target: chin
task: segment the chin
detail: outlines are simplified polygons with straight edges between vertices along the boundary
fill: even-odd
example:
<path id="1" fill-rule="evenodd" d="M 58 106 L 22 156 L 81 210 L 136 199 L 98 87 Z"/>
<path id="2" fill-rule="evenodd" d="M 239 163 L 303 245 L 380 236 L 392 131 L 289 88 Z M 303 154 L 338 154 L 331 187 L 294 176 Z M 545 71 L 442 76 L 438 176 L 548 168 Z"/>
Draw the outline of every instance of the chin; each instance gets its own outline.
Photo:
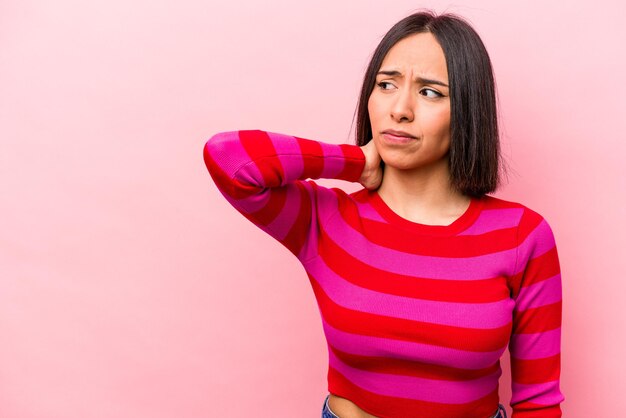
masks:
<path id="1" fill-rule="evenodd" d="M 385 167 L 394 168 L 392 169 L 399 170 L 410 170 L 415 169 L 420 167 L 421 165 L 413 162 L 399 161 L 398 161 L 394 159 L 390 159 L 384 160 L 386 159 L 381 158 L 384 163 Z"/>
<path id="2" fill-rule="evenodd" d="M 419 167 L 422 164 L 414 159 L 409 158 L 405 155 L 397 155 L 398 153 L 394 152 L 390 152 L 383 150 L 380 154 L 382 160 L 386 166 L 392 167 L 399 170 L 407 170 Z"/>
<path id="3" fill-rule="evenodd" d="M 403 171 L 407 171 L 424 169 L 428 168 L 438 170 L 443 166 L 447 166 L 448 162 L 446 158 L 430 160 L 426 161 L 422 160 L 417 161 L 414 159 L 411 160 L 399 158 L 388 158 L 386 159 L 381 156 L 381 158 L 385 165 L 390 167 L 396 170 Z"/>

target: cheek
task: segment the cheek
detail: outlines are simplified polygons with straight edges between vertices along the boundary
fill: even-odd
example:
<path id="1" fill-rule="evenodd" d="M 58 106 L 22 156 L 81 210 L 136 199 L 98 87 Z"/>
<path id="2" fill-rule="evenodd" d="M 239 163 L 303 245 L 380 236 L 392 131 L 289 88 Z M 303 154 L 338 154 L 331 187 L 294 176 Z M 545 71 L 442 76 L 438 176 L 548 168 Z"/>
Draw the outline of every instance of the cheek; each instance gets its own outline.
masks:
<path id="1" fill-rule="evenodd" d="M 384 101 L 373 92 L 370 96 L 368 100 L 368 111 L 371 123 L 374 125 L 381 120 L 382 117 L 385 112 L 385 105 Z"/>
<path id="2" fill-rule="evenodd" d="M 433 109 L 433 111 L 422 115 L 422 123 L 423 129 L 432 135 L 449 135 L 450 131 L 450 113 L 449 108 L 443 108 L 441 109 Z"/>

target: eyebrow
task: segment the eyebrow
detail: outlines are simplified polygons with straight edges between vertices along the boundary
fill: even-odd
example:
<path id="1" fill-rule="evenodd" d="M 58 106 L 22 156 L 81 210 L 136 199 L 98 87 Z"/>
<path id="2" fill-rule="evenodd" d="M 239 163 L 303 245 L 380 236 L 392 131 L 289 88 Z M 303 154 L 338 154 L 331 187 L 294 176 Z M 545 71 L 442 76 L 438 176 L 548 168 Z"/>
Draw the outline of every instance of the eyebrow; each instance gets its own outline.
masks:
<path id="1" fill-rule="evenodd" d="M 429 79 L 421 77 L 416 77 L 415 80 L 421 84 L 431 84 L 440 85 L 446 87 L 448 87 L 448 85 L 440 81 L 433 79 Z M 402 77 L 402 74 L 398 71 L 394 70 L 392 71 L 380 71 L 376 74 L 378 75 L 380 74 L 395 77 Z"/>

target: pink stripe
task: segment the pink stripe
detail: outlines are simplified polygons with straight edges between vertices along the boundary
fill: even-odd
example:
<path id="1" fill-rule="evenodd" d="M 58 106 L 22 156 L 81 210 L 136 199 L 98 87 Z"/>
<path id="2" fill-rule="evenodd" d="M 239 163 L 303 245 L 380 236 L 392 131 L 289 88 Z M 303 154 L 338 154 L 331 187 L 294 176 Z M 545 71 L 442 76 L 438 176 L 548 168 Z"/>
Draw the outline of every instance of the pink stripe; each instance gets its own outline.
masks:
<path id="1" fill-rule="evenodd" d="M 540 307 L 560 301 L 562 297 L 561 275 L 558 274 L 550 278 L 539 282 L 527 287 L 522 287 L 516 301 L 516 311 L 523 311 L 527 309 Z"/>
<path id="2" fill-rule="evenodd" d="M 300 148 L 296 139 L 292 136 L 270 132 L 266 132 L 271 141 L 275 149 L 282 166 L 285 174 L 286 180 L 292 180 L 299 179 L 302 175 L 304 171 L 304 166 Z M 286 184 L 284 180 L 282 184 Z"/>
<path id="3" fill-rule="evenodd" d="M 246 198 L 236 200 L 224 195 L 230 204 L 244 212 L 253 215 L 258 211 L 263 209 L 270 199 L 272 189 L 262 189 L 263 177 L 256 164 L 251 162 L 250 157 L 242 146 L 237 131 L 218 134 L 213 137 L 208 153 L 231 178 L 239 178 L 244 184 L 256 184 L 259 188 L 259 193 Z M 284 238 L 295 221 L 300 208 L 299 191 L 295 185 L 291 183 L 288 187 L 285 205 L 277 217 L 267 226 L 256 225 L 272 236 L 280 240 Z M 294 138 L 291 142 L 285 141 L 279 144 L 280 152 L 299 152 L 299 148 Z M 292 170 L 298 170 L 298 163 L 302 172 L 302 162 L 299 154 L 295 154 L 295 158 L 285 163 Z M 218 158 L 214 158 L 218 154 Z"/>
<path id="4" fill-rule="evenodd" d="M 556 246 L 552 230 L 544 218 L 537 226 L 526 238 L 519 246 L 519 254 L 518 259 L 519 269 L 514 273 L 516 274 L 523 270 L 525 267 L 524 259 L 529 261 L 530 257 L 535 258 L 545 253 Z"/>
<path id="5" fill-rule="evenodd" d="M 286 237 L 298 218 L 299 211 L 301 210 L 301 192 L 295 184 L 286 185 L 287 193 L 285 203 L 281 211 L 272 222 L 268 225 L 268 230 L 271 231 L 271 235 L 277 239 L 282 240 Z M 296 226 L 303 235 L 310 227 L 310 223 Z"/>
<path id="6" fill-rule="evenodd" d="M 283 239 L 286 234 L 286 230 L 287 226 L 283 228 L 279 226 L 281 221 L 280 222 L 280 217 L 274 220 L 270 225 L 266 226 L 259 224 L 261 223 L 253 222 L 257 227 L 269 235 L 277 239 Z M 223 195 L 229 203 L 238 210 L 242 210 L 246 213 L 245 208 L 241 208 L 250 202 L 254 203 L 256 198 L 262 198 L 263 194 L 261 195 L 254 195 L 245 200 L 235 200 L 226 195 Z"/>
<path id="7" fill-rule="evenodd" d="M 246 213 L 253 214 L 258 211 L 264 208 L 267 204 L 270 198 L 270 193 L 264 192 L 266 193 L 261 192 L 261 189 L 259 189 L 259 194 L 249 196 L 244 199 L 233 199 L 226 196 L 227 200 L 234 206 L 239 207 Z"/>
<path id="8" fill-rule="evenodd" d="M 307 270 L 310 274 L 320 285 L 326 294 L 337 304 L 345 308 L 361 312 L 365 312 L 388 317 L 405 319 L 429 323 L 476 329 L 491 329 L 501 327 L 510 323 L 513 309 L 515 303 L 510 297 L 500 301 L 487 303 L 466 303 L 433 301 L 387 294 L 357 286 L 347 281 L 329 268 L 320 256 L 307 264 Z"/>
<path id="9" fill-rule="evenodd" d="M 246 152 L 241 143 L 237 140 L 222 143 L 221 149 L 214 147 L 209 147 L 209 153 L 213 159 L 213 151 L 225 154 L 215 160 L 223 171 L 232 179 L 236 179 L 240 182 L 247 185 L 252 185 L 261 188 L 265 186 L 263 175 L 256 164 Z"/>
<path id="10" fill-rule="evenodd" d="M 241 211 L 252 215 L 261 210 L 266 206 L 274 189 L 270 188 L 262 189 L 264 185 L 263 176 L 258 168 L 241 144 L 238 131 L 217 134 L 210 140 L 209 151 L 210 157 L 216 161 L 222 170 L 232 178 L 237 178 L 245 184 L 253 184 L 259 187 L 259 193 L 243 199 L 236 200 L 225 196 L 229 203 Z M 294 137 L 277 133 L 267 132 L 276 151 L 276 155 L 268 156 L 278 158 L 285 174 L 282 183 L 287 190 L 285 205 L 275 219 L 267 226 L 256 225 L 278 240 L 284 239 L 294 224 L 301 208 L 300 192 L 297 186 L 293 183 L 303 172 L 303 162 L 300 148 L 297 141 Z"/>
<path id="11" fill-rule="evenodd" d="M 547 331 L 541 333 L 523 334 L 512 334 L 509 349 L 512 357 L 519 359 L 526 360 L 540 359 L 550 357 L 560 353 L 561 341 L 561 327 L 553 330 Z"/>
<path id="12" fill-rule="evenodd" d="M 375 209 L 371 204 L 367 203 L 354 202 L 357 206 L 358 211 L 360 217 L 374 221 L 380 222 L 387 223 L 387 222 Z"/>
<path id="13" fill-rule="evenodd" d="M 311 222 L 308 232 L 302 231 L 303 234 L 306 233 L 307 237 L 297 257 L 304 265 L 310 259 L 317 256 L 317 244 L 319 236 L 317 226 L 319 222 L 319 215 L 316 202 L 318 198 L 316 190 L 321 194 L 333 193 L 327 189 L 317 185 L 312 181 L 303 181 L 302 184 L 308 196 L 309 201 L 312 202 L 311 207 Z"/>
<path id="14" fill-rule="evenodd" d="M 298 144 L 297 139 L 293 136 L 272 132 L 267 132 L 277 152 L 281 157 L 281 162 L 284 162 L 283 157 L 297 156 L 301 167 L 293 167 L 283 164 L 285 172 L 302 173 L 302 152 Z M 345 157 L 339 145 L 335 144 L 317 141 L 321 147 L 324 164 L 321 177 L 331 179 L 336 178 L 338 174 L 342 172 L 345 164 Z M 296 159 L 284 158 L 288 164 L 295 163 Z M 301 171 L 291 171 L 295 168 L 297 168 Z M 300 174 L 296 177 L 299 178 Z"/>
<path id="15" fill-rule="evenodd" d="M 363 389 L 380 395 L 448 404 L 460 404 L 472 402 L 487 395 L 497 388 L 498 379 L 502 372 L 498 370 L 490 375 L 473 380 L 459 381 L 436 380 L 416 377 L 365 371 L 348 366 L 335 356 L 333 352 L 329 349 L 329 365 L 335 369 L 349 380 Z"/>
<path id="16" fill-rule="evenodd" d="M 399 274 L 409 275 L 442 280 L 477 280 L 511 274 L 503 270 L 513 265 L 516 255 L 515 248 L 480 256 L 459 258 L 426 256 L 402 252 L 372 243 L 367 238 L 347 224 L 340 216 L 332 217 L 332 222 L 323 224 L 322 227 L 332 240 L 358 260 L 375 268 Z"/>
<path id="17" fill-rule="evenodd" d="M 559 380 L 545 383 L 527 385 L 527 384 L 512 383 L 512 392 L 511 405 L 521 402 L 529 402 L 549 406 L 558 404 L 564 400 L 564 397 L 560 391 L 559 386 Z"/>
<path id="18" fill-rule="evenodd" d="M 517 227 L 518 225 L 524 210 L 523 208 L 511 208 L 507 209 L 493 209 L 483 210 L 478 218 L 473 225 L 458 235 L 478 235 L 501 229 L 512 228 Z"/>
<path id="19" fill-rule="evenodd" d="M 418 361 L 426 363 L 471 370 L 489 367 L 496 363 L 507 347 L 497 351 L 487 352 L 474 352 L 414 342 L 362 335 L 344 332 L 333 327 L 321 317 L 325 335 L 329 344 L 341 351 L 351 354 L 375 357 L 391 357 L 409 361 Z"/>
<path id="20" fill-rule="evenodd" d="M 250 196 L 245 199 L 234 199 L 227 195 L 223 193 L 225 198 L 231 205 L 239 210 L 249 214 L 255 212 L 259 209 L 263 207 L 269 199 L 269 193 L 264 193 Z"/>
<path id="21" fill-rule="evenodd" d="M 211 159 L 231 178 L 235 178 L 235 174 L 244 164 L 252 160 L 241 144 L 238 131 L 217 133 L 207 142 L 205 146 Z M 258 177 L 260 173 L 257 169 Z"/>
<path id="22" fill-rule="evenodd" d="M 346 162 L 346 158 L 338 145 L 325 143 L 322 142 L 321 145 L 324 156 L 324 164 L 321 176 L 322 178 L 333 179 L 337 177 L 343 170 Z"/>

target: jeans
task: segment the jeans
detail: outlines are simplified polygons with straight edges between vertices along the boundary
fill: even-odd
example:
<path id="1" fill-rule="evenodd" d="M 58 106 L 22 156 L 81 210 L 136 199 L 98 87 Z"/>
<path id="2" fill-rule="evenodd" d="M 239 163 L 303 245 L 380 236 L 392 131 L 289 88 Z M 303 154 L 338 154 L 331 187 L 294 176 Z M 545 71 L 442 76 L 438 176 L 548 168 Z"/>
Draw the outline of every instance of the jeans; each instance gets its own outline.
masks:
<path id="1" fill-rule="evenodd" d="M 341 418 L 334 413 L 330 408 L 328 404 L 328 400 L 331 394 L 327 395 L 323 405 L 322 413 L 321 418 Z M 492 418 L 507 418 L 506 412 L 504 406 L 500 404 L 497 412 Z"/>

